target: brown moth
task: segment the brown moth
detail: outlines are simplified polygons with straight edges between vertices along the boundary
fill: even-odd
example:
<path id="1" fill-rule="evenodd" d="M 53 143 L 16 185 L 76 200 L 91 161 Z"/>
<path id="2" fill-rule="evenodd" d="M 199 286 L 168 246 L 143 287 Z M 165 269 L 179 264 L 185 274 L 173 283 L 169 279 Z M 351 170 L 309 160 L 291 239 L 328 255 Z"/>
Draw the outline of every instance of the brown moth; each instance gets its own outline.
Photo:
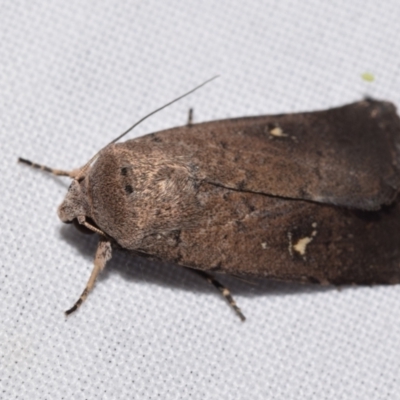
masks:
<path id="1" fill-rule="evenodd" d="M 393 284 L 400 282 L 400 120 L 392 103 L 368 99 L 324 111 L 230 119 L 183 126 L 154 133 L 122 143 L 108 145 L 83 168 L 71 172 L 54 170 L 20 159 L 24 162 L 73 179 L 67 195 L 57 211 L 62 221 L 99 234 L 99 242 L 90 279 L 80 298 L 67 314 L 77 309 L 94 285 L 96 277 L 111 257 L 113 249 L 122 248 L 196 270 L 220 290 L 243 320 L 243 316 L 227 290 L 209 274 L 216 272 L 238 276 L 328 284 Z"/>

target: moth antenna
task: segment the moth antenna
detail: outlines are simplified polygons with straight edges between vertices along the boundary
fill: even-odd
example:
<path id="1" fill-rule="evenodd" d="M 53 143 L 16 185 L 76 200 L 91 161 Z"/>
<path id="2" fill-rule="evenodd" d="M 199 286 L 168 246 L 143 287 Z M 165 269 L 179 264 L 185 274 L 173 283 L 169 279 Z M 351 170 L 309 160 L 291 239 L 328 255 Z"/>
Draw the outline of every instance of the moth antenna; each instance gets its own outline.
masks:
<path id="1" fill-rule="evenodd" d="M 67 176 L 73 179 L 77 174 L 81 170 L 76 170 L 68 171 L 51 168 L 44 165 L 35 163 L 29 160 L 19 157 L 18 162 L 25 164 L 37 169 L 59 176 Z"/>
<path id="2" fill-rule="evenodd" d="M 207 84 L 212 81 L 219 77 L 219 75 L 216 75 L 189 91 L 164 105 L 153 111 L 148 114 L 135 123 L 128 129 L 113 140 L 96 153 L 81 169 L 75 179 L 79 180 L 84 174 L 88 168 L 102 150 L 108 146 L 116 142 L 130 132 L 137 126 L 145 120 L 151 116 L 171 105 L 194 92 Z"/>
<path id="3" fill-rule="evenodd" d="M 167 107 L 187 96 L 219 77 L 219 75 L 216 75 L 184 94 L 176 98 L 168 103 L 157 109 L 148 114 L 144 117 L 134 124 L 127 130 L 120 135 L 108 144 L 112 144 L 116 142 L 124 136 L 131 131 L 138 125 L 145 120 L 151 116 Z"/>

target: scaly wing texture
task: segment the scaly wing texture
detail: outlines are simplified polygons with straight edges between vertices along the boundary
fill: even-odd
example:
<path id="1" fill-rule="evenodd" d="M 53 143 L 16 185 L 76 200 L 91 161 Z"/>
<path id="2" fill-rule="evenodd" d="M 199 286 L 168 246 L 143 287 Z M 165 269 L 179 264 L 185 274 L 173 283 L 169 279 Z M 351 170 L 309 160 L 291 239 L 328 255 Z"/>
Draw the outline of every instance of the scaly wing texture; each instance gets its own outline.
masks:
<path id="1" fill-rule="evenodd" d="M 200 178 L 228 188 L 290 198 L 311 200 L 317 202 L 367 210 L 377 210 L 383 204 L 391 204 L 400 188 L 400 120 L 392 103 L 368 100 L 352 104 L 324 111 L 217 121 L 162 131 L 124 143 L 134 145 L 136 151 L 159 148 L 172 158 L 185 158 L 189 161 Z"/>
<path id="2" fill-rule="evenodd" d="M 400 206 L 398 202 L 379 211 L 371 212 L 351 210 L 304 201 L 292 201 L 255 194 L 243 193 L 206 184 L 200 190 L 198 195 L 203 211 L 203 217 L 195 229 L 182 229 L 160 235 L 155 234 L 148 237 L 142 243 L 142 251 L 179 264 L 199 269 L 224 272 L 243 276 L 266 277 L 285 280 L 340 284 L 351 283 L 365 284 L 378 283 L 400 283 Z"/>

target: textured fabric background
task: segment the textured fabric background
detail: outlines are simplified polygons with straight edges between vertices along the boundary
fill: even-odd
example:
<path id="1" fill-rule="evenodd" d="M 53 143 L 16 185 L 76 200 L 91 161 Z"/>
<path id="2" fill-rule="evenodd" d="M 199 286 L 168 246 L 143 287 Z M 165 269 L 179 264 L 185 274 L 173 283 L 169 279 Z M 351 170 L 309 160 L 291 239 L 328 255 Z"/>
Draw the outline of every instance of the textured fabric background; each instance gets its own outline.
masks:
<path id="1" fill-rule="evenodd" d="M 65 170 L 81 166 L 99 149 L 140 117 L 216 74 L 221 78 L 142 124 L 130 137 L 186 123 L 188 107 L 194 107 L 195 122 L 248 115 L 321 109 L 355 101 L 367 95 L 400 103 L 400 4 L 397 0 L 273 1 L 77 1 L 2 1 L 0 7 L 0 174 L 1 255 L 0 266 L 0 393 L 1 399 L 400 399 L 400 286 L 333 289 L 269 283 L 253 285 L 227 278 L 220 279 L 231 288 L 248 321 L 241 323 L 217 292 L 196 276 L 177 267 L 135 259 L 124 254 L 116 254 L 80 311 L 66 320 L 63 313 L 79 297 L 91 270 L 97 240 L 59 222 L 55 212 L 69 185 L 68 179 L 53 177 L 16 163 L 18 155 Z M 370 83 L 360 77 L 365 71 L 375 75 L 375 81 Z"/>

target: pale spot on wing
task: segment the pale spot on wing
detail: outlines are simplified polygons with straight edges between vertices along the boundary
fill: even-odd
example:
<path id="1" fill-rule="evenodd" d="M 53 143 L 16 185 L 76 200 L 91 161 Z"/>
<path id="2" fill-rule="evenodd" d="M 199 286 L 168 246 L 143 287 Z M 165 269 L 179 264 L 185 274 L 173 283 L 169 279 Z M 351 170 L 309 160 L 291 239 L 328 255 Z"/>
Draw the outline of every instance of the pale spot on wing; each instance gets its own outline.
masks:
<path id="1" fill-rule="evenodd" d="M 313 229 L 314 228 L 310 236 L 308 236 L 301 238 L 294 244 L 292 242 L 292 235 L 290 232 L 288 233 L 289 243 L 289 252 L 292 256 L 294 251 L 301 255 L 305 261 L 306 259 L 305 255 L 306 255 L 307 246 L 312 242 L 314 238 L 317 234 L 317 229 L 316 231 L 317 223 L 315 222 L 311 224 Z"/>
<path id="2" fill-rule="evenodd" d="M 269 132 L 272 136 L 277 137 L 286 137 L 289 135 L 285 133 L 284 133 L 282 129 L 278 126 L 269 130 Z"/>
<path id="3" fill-rule="evenodd" d="M 306 237 L 299 239 L 297 243 L 293 245 L 293 250 L 299 253 L 300 255 L 305 256 L 306 250 L 307 245 L 313 240 L 313 237 Z"/>

